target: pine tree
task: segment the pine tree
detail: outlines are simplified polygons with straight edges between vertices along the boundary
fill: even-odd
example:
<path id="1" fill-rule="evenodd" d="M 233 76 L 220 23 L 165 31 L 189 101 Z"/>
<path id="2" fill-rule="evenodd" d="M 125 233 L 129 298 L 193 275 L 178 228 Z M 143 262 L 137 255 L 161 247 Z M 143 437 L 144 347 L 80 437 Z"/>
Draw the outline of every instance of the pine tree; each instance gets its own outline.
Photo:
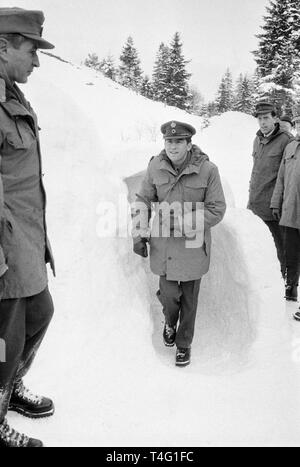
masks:
<path id="1" fill-rule="evenodd" d="M 153 84 L 153 99 L 161 102 L 165 102 L 165 91 L 167 84 L 168 69 L 170 56 L 170 51 L 168 46 L 163 43 L 161 43 L 157 54 L 155 63 L 154 68 L 152 80 Z"/>
<path id="2" fill-rule="evenodd" d="M 189 110 L 190 102 L 190 97 L 188 83 L 191 76 L 186 70 L 186 66 L 189 62 L 184 58 L 182 50 L 183 45 L 180 38 L 180 34 L 176 32 L 170 47 L 169 55 L 169 59 L 166 65 L 166 85 L 163 99 L 168 105 L 177 107 L 185 110 Z"/>
<path id="3" fill-rule="evenodd" d="M 142 78 L 142 72 L 140 64 L 140 60 L 136 48 L 134 47 L 134 43 L 132 37 L 129 37 L 123 49 L 120 59 L 121 63 L 118 74 L 120 84 L 133 90 L 138 91 L 140 87 Z"/>
<path id="4" fill-rule="evenodd" d="M 261 91 L 268 95 L 269 99 L 272 101 L 279 111 L 289 112 L 296 94 L 296 84 L 300 76 L 300 0 L 275 0 L 270 2 L 270 5 L 267 9 L 267 14 L 264 18 L 263 32 L 257 36 L 259 40 L 259 48 L 254 53 L 258 68 L 258 72 L 261 79 Z"/>
<path id="5" fill-rule="evenodd" d="M 253 92 L 253 106 L 255 107 L 256 102 L 264 100 L 264 97 L 263 92 L 261 88 L 261 79 L 258 72 L 258 69 L 256 69 L 252 77 L 251 78 L 251 84 Z"/>
<path id="6" fill-rule="evenodd" d="M 236 84 L 236 88 L 234 93 L 234 97 L 233 110 L 236 111 L 244 111 L 240 109 L 243 107 L 242 102 L 242 93 L 243 83 L 244 77 L 242 73 L 241 73 L 238 78 Z"/>
<path id="7" fill-rule="evenodd" d="M 213 117 L 213 111 L 211 114 L 211 110 L 210 103 L 206 104 L 203 102 L 201 106 L 200 113 L 198 114 L 202 117 L 201 128 L 202 129 L 203 129 L 207 128 L 210 124 L 210 119 L 212 115 Z"/>
<path id="8" fill-rule="evenodd" d="M 241 74 L 238 79 L 237 83 L 236 92 L 234 100 L 234 105 L 233 109 L 237 111 L 243 112 L 249 114 L 253 114 L 254 108 L 254 101 L 253 97 L 254 91 L 252 80 L 246 75 Z"/>
<path id="9" fill-rule="evenodd" d="M 233 110 L 234 104 L 234 100 L 233 81 L 232 74 L 228 68 L 221 81 L 218 92 L 216 101 L 217 105 L 218 113 L 222 113 L 227 112 Z"/>
<path id="10" fill-rule="evenodd" d="M 209 117 L 213 117 L 219 114 L 218 107 L 218 105 L 216 101 L 211 101 L 207 103 L 203 110 L 203 112 L 209 116 Z"/>
<path id="11" fill-rule="evenodd" d="M 108 56 L 100 62 L 99 67 L 100 71 L 104 74 L 103 75 L 109 78 L 114 81 L 116 80 L 117 72 L 116 68 L 115 67 L 114 58 L 110 55 Z"/>
<path id="12" fill-rule="evenodd" d="M 153 87 L 150 79 L 148 75 L 145 75 L 142 80 L 141 82 L 140 93 L 145 97 L 151 99 L 153 98 Z"/>
<path id="13" fill-rule="evenodd" d="M 204 98 L 195 86 L 193 86 L 189 88 L 190 98 L 189 112 L 196 115 L 202 115 L 204 103 Z"/>
<path id="14" fill-rule="evenodd" d="M 84 60 L 84 65 L 88 67 L 96 70 L 99 71 L 99 68 L 100 64 L 98 55 L 94 53 L 90 54 L 88 54 L 88 58 Z"/>

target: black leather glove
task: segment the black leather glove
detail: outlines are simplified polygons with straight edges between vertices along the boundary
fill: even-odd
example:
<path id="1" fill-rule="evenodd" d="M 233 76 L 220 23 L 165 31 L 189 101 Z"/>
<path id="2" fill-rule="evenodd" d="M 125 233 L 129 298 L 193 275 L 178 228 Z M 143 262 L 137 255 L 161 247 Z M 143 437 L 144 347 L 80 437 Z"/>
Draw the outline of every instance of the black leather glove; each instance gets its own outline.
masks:
<path id="1" fill-rule="evenodd" d="M 136 254 L 144 258 L 147 258 L 148 256 L 148 251 L 147 244 L 148 240 L 145 238 L 141 238 L 140 240 L 134 243 L 133 250 Z"/>

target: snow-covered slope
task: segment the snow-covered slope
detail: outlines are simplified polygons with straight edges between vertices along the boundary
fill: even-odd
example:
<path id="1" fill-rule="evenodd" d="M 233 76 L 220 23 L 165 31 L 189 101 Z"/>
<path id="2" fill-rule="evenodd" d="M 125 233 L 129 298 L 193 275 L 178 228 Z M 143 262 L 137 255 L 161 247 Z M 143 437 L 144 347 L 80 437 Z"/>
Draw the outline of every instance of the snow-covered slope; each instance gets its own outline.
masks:
<path id="1" fill-rule="evenodd" d="M 57 415 L 52 419 L 34 424 L 12 415 L 14 425 L 30 434 L 42 437 L 48 446 L 178 445 L 262 445 L 297 444 L 299 439 L 298 370 L 297 361 L 292 358 L 300 331 L 291 321 L 282 298 L 283 293 L 274 246 L 263 224 L 249 212 L 245 210 L 251 166 L 251 145 L 256 126 L 254 118 L 234 112 L 214 119 L 210 128 L 201 133 L 201 119 L 143 98 L 86 69 L 80 69 L 42 55 L 41 67 L 24 90 L 39 114 L 44 158 L 45 181 L 48 191 L 48 226 L 57 262 L 57 279 L 49 281 L 56 305 L 56 316 L 28 381 L 35 389 L 53 396 L 57 406 Z M 100 201 L 126 204 L 126 196 L 134 192 L 135 174 L 144 170 L 151 156 L 157 154 L 162 146 L 159 129 L 162 122 L 173 119 L 186 120 L 198 128 L 196 141 L 219 167 L 225 182 L 229 208 L 224 222 L 214 229 L 211 271 L 203 281 L 192 366 L 182 371 L 175 368 L 173 351 L 163 348 L 161 340 L 161 311 L 155 297 L 158 280 L 149 273 L 148 263 L 132 255 L 130 238 L 111 236 L 103 239 L 98 236 L 104 213 Z"/>

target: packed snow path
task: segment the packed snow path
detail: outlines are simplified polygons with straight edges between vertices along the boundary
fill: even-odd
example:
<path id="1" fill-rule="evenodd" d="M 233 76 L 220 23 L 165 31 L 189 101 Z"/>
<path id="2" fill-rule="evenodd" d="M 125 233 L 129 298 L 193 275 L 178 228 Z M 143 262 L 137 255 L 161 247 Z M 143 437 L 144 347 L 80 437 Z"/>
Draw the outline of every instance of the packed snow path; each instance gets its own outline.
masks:
<path id="1" fill-rule="evenodd" d="M 81 446 L 154 445 L 158 446 L 277 445 L 299 445 L 299 350 L 300 326 L 291 320 L 292 309 L 286 309 L 274 246 L 263 224 L 245 209 L 250 166 L 249 150 L 255 129 L 255 120 L 238 112 L 214 119 L 210 128 L 198 137 L 199 143 L 219 166 L 233 192 L 236 206 L 229 209 L 224 222 L 213 231 L 212 269 L 203 281 L 192 365 L 184 370 L 174 367 L 174 351 L 163 348 L 161 341 L 161 309 L 155 298 L 158 280 L 149 273 L 147 262 L 132 254 L 131 238 L 98 238 L 96 227 L 100 217 L 97 208 L 101 200 L 117 203 L 120 194 L 126 198 L 128 190 L 123 180 L 146 168 L 148 160 L 161 149 L 161 139 L 151 140 L 160 123 L 175 118 L 188 121 L 199 127 L 199 119 L 144 99 L 86 70 L 82 70 L 43 56 L 42 66 L 25 90 L 40 118 L 46 188 L 48 192 L 48 225 L 57 263 L 57 279 L 49 281 L 56 305 L 56 315 L 35 365 L 26 381 L 32 389 L 55 398 L 57 413 L 52 419 L 36 422 L 11 414 L 8 419 L 20 430 L 44 440 L 46 446 Z"/>

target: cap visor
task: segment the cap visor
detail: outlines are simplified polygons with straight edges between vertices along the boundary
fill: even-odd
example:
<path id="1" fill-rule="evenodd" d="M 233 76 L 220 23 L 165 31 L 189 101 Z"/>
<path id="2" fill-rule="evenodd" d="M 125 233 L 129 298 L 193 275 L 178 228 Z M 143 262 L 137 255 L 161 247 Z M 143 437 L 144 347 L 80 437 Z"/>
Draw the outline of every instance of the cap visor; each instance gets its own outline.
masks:
<path id="1" fill-rule="evenodd" d="M 192 135 L 178 135 L 176 136 L 164 136 L 165 141 L 166 140 L 181 139 L 192 138 Z"/>
<path id="2" fill-rule="evenodd" d="M 29 34 L 22 34 L 24 37 L 30 39 L 36 43 L 38 48 L 41 49 L 48 49 L 48 50 L 56 48 L 55 47 L 55 46 L 49 42 L 38 36 Z"/>
<path id="3" fill-rule="evenodd" d="M 269 114 L 273 112 L 273 110 L 268 110 L 264 111 L 256 112 L 255 115 L 256 118 L 261 115 L 265 115 Z"/>

